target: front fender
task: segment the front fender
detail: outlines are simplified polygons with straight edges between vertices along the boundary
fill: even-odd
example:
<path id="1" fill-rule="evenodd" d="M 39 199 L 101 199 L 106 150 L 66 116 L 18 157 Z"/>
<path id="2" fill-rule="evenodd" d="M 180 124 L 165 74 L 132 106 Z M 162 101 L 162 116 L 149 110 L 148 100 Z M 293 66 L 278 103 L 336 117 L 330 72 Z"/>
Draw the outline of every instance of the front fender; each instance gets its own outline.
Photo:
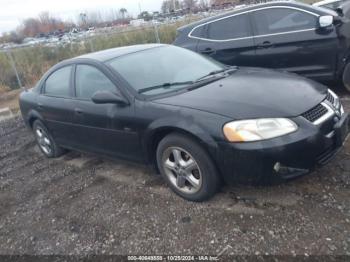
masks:
<path id="1" fill-rule="evenodd" d="M 189 136 L 201 144 L 203 148 L 207 151 L 211 158 L 217 163 L 218 157 L 218 142 L 224 139 L 222 129 L 223 124 L 228 121 L 227 117 L 222 116 L 207 112 L 188 108 L 181 108 L 176 106 L 153 104 L 153 106 L 157 107 L 157 110 L 146 110 L 142 112 L 146 112 L 152 111 L 158 113 L 152 115 L 152 119 L 145 128 L 142 137 L 142 143 L 149 162 L 153 162 L 157 144 L 158 144 L 161 139 L 168 134 L 174 132 L 179 132 Z"/>
<path id="2" fill-rule="evenodd" d="M 222 129 L 223 125 L 229 120 L 231 120 L 224 116 L 196 109 L 155 102 L 143 101 L 136 100 L 136 115 L 144 120 L 140 127 L 140 140 L 148 162 L 154 163 L 156 149 L 159 142 L 167 135 L 173 132 L 179 132 L 189 136 L 202 145 L 202 146 L 209 154 L 214 161 L 217 162 L 218 141 L 225 140 Z"/>
<path id="3" fill-rule="evenodd" d="M 201 144 L 204 149 L 208 152 L 212 159 L 216 162 L 217 158 L 217 152 L 218 144 L 212 136 L 204 129 L 199 125 L 188 119 L 182 119 L 175 117 L 167 117 L 165 118 L 157 119 L 148 126 L 144 133 L 142 144 L 144 151 L 146 155 L 147 162 L 151 164 L 155 164 L 155 153 L 157 148 L 157 144 L 167 135 L 171 133 L 176 132 L 184 134 L 192 138 Z"/>
<path id="4" fill-rule="evenodd" d="M 190 118 L 168 117 L 163 117 L 165 118 L 158 119 L 151 123 L 146 130 L 145 135 L 145 141 L 149 141 L 151 137 L 153 137 L 155 133 L 165 130 L 169 130 L 172 129 L 177 130 L 181 130 L 194 136 L 203 142 L 213 147 L 217 147 L 217 143 L 209 133 L 202 127 L 198 124 L 193 121 L 194 120 Z"/>

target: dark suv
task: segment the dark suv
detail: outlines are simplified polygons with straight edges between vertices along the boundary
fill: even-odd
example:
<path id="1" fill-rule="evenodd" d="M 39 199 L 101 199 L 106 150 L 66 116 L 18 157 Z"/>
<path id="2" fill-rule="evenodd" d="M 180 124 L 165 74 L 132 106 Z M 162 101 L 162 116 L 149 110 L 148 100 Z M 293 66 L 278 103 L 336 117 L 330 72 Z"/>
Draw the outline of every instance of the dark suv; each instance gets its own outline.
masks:
<path id="1" fill-rule="evenodd" d="M 274 68 L 297 73 L 319 81 L 342 80 L 350 92 L 350 21 L 348 17 L 339 15 L 334 11 L 294 2 L 274 2 L 276 3 L 261 4 L 233 11 L 196 22 L 178 29 L 178 34 L 174 44 L 207 55 L 228 65 L 235 65 Z"/>

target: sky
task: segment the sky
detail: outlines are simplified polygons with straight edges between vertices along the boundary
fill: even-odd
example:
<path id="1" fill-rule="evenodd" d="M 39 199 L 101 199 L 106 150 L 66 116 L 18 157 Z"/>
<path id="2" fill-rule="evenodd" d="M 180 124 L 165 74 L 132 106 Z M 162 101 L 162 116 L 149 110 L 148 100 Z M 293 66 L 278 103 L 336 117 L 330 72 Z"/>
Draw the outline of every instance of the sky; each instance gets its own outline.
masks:
<path id="1" fill-rule="evenodd" d="M 104 11 L 113 8 L 117 10 L 123 7 L 127 9 L 130 14 L 137 15 L 139 12 L 139 4 L 143 12 L 144 10 L 151 11 L 159 11 L 162 0 L 0 0 L 0 34 L 14 29 L 19 25 L 23 19 L 30 17 L 36 17 L 41 12 L 48 11 L 53 15 L 63 19 L 76 21 L 78 14 L 82 12 L 95 11 L 99 10 Z"/>

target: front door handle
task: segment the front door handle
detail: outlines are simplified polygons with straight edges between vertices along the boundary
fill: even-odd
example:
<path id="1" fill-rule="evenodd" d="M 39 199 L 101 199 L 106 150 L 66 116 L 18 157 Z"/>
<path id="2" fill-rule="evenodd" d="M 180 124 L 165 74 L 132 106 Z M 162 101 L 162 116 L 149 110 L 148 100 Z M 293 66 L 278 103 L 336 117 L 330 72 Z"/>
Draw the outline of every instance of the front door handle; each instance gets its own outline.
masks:
<path id="1" fill-rule="evenodd" d="M 262 43 L 257 45 L 257 48 L 261 48 L 259 49 L 264 48 L 269 48 L 273 46 L 273 44 L 269 41 L 265 41 Z"/>
<path id="2" fill-rule="evenodd" d="M 44 108 L 42 107 L 44 107 L 42 103 L 38 103 L 37 105 L 39 110 L 40 108 L 40 110 Z"/>
<path id="3" fill-rule="evenodd" d="M 211 48 L 207 48 L 205 49 L 201 51 L 199 51 L 203 54 L 209 55 L 215 53 L 215 50 Z"/>
<path id="4" fill-rule="evenodd" d="M 83 113 L 83 111 L 81 109 L 77 108 L 74 110 L 77 115 L 82 115 Z"/>

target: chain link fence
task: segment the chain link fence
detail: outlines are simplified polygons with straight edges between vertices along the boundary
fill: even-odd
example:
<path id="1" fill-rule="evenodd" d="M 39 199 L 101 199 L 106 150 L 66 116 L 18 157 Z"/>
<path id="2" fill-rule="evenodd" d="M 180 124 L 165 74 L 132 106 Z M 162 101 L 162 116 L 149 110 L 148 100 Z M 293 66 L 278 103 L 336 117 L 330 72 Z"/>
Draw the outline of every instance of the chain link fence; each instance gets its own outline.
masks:
<path id="1" fill-rule="evenodd" d="M 47 42 L 25 47 L 17 47 L 4 49 L 0 50 L 0 91 L 7 91 L 24 87 L 28 88 L 32 87 L 49 68 L 60 61 L 87 53 L 115 47 L 138 44 L 157 43 L 172 43 L 175 38 L 177 28 L 192 21 L 187 19 L 186 21 L 177 22 L 166 24 L 149 24 L 138 28 L 128 27 L 117 31 L 103 32 L 99 32 L 92 36 L 86 33 L 78 38 L 70 37 L 64 41 L 53 43 Z"/>

